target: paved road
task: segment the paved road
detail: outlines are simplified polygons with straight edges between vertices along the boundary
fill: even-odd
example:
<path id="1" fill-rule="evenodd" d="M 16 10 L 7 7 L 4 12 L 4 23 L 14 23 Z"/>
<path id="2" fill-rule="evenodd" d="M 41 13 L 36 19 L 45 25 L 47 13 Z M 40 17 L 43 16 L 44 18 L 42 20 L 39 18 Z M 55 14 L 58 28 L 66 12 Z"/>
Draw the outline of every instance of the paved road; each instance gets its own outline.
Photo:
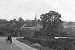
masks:
<path id="1" fill-rule="evenodd" d="M 30 47 L 27 45 L 20 42 L 16 40 L 16 37 L 13 37 L 13 43 L 11 44 L 9 44 L 5 41 L 6 37 L 2 37 L 1 39 L 0 37 L 0 50 L 38 50 L 36 49 L 35 49 L 31 47 Z"/>

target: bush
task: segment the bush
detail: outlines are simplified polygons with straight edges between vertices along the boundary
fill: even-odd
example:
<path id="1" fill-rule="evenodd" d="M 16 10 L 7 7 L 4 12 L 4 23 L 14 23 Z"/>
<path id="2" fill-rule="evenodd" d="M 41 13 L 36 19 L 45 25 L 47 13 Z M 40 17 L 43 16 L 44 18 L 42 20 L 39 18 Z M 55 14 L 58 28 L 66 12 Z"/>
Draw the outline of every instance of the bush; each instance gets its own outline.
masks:
<path id="1" fill-rule="evenodd" d="M 74 43 L 75 45 L 74 41 L 75 43 L 75 40 L 73 39 L 67 39 L 69 38 L 62 39 L 64 38 L 60 39 L 55 40 L 57 39 L 47 39 L 35 38 L 24 37 L 24 39 L 25 39 L 33 43 L 37 43 L 45 47 L 47 47 L 59 50 L 69 50 L 73 48 L 74 45 L 75 47 Z M 72 44 L 73 44 L 73 45 L 72 46 Z"/>

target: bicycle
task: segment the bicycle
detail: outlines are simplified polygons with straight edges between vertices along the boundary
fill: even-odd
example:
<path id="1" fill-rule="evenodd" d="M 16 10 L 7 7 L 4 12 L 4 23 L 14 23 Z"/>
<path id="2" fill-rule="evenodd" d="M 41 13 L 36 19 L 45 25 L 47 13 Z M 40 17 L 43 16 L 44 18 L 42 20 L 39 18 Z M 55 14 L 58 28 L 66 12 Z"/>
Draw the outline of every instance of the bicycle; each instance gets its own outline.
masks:
<path id="1" fill-rule="evenodd" d="M 8 38 L 6 40 L 10 45 L 12 43 L 12 39 L 9 35 Z"/>

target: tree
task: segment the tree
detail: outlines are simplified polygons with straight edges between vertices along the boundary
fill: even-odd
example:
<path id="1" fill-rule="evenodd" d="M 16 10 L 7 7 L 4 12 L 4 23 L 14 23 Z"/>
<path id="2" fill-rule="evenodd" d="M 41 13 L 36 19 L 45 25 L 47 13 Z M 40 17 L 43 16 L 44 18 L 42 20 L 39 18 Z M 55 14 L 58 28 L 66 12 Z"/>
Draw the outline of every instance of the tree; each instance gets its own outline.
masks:
<path id="1" fill-rule="evenodd" d="M 25 22 L 22 18 L 21 16 L 19 19 L 19 20 L 18 24 L 17 22 L 18 26 L 22 27 L 25 23 Z"/>
<path id="2" fill-rule="evenodd" d="M 42 14 L 40 18 L 41 18 L 42 26 L 43 24 L 43 29 L 45 29 L 48 35 L 48 36 L 52 37 L 53 35 L 53 38 L 56 34 L 56 33 L 60 33 L 61 32 L 63 27 L 62 23 L 63 23 L 61 19 L 59 18 L 61 18 L 61 14 L 57 13 L 59 12 L 51 11 L 47 12 L 49 13 Z M 57 34 L 59 35 L 61 34 Z"/>
<path id="3" fill-rule="evenodd" d="M 19 22 L 24 22 L 24 21 L 21 16 L 19 19 Z"/>

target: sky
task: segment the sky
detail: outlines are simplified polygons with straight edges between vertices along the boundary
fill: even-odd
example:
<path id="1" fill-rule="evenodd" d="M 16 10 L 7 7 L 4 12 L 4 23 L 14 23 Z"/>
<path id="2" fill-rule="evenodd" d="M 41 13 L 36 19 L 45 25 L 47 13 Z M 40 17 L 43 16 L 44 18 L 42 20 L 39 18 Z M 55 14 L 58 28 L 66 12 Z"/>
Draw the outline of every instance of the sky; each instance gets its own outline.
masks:
<path id="1" fill-rule="evenodd" d="M 21 17 L 25 20 L 28 19 L 34 19 L 36 13 L 36 17 L 39 18 L 40 18 L 40 16 L 41 14 L 49 12 L 51 10 L 55 11 L 60 13 L 62 18 L 60 18 L 64 21 L 75 21 L 75 0 L 0 0 L 0 17 L 1 19 L 5 19 L 10 20 L 16 18 L 17 20 L 20 16 Z"/>

